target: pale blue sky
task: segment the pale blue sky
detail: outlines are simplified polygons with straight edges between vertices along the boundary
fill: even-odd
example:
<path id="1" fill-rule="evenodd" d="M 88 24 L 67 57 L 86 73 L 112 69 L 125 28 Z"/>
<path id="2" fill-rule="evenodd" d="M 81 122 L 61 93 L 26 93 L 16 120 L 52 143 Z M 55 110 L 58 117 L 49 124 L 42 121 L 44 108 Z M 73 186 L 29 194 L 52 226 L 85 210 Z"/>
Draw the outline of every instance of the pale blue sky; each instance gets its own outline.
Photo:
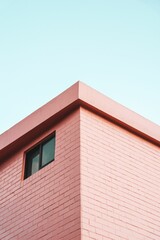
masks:
<path id="1" fill-rule="evenodd" d="M 44 104 L 78 80 L 80 80 L 136 112 L 156 123 L 160 125 L 160 14 L 160 0 L 83 0 L 79 1 L 73 0 L 0 0 L 0 78 L 1 88 L 0 109 L 1 113 L 0 124 L 0 134 Z"/>

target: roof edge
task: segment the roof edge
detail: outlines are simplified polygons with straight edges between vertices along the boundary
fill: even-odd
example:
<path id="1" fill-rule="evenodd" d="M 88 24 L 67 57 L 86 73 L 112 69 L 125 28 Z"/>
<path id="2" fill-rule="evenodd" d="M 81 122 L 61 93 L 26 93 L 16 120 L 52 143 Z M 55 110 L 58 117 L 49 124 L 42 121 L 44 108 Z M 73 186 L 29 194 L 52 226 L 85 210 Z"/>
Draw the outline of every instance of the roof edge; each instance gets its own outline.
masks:
<path id="1" fill-rule="evenodd" d="M 145 139 L 152 142 L 157 145 L 160 146 L 160 126 L 147 119 L 131 110 L 127 108 L 106 96 L 96 90 L 81 82 L 80 81 L 79 93 L 79 97 L 83 102 L 87 106 L 95 110 L 95 108 L 98 115 L 98 113 L 101 115 L 105 116 L 113 122 L 123 127 L 124 127 L 135 134 L 140 136 Z"/>
<path id="2" fill-rule="evenodd" d="M 78 99 L 79 91 L 79 82 L 76 82 L 76 83 L 57 96 L 47 103 L 32 113 L 16 124 L 0 135 L 0 151 L 8 145 L 20 138 L 28 132 L 31 131 L 39 125 L 40 125 L 48 119 L 67 107 Z"/>
<path id="3" fill-rule="evenodd" d="M 52 118 L 60 113 L 65 112 L 65 114 L 70 111 L 74 108 L 80 106 L 85 107 L 90 110 L 104 117 L 118 125 L 151 142 L 160 147 L 160 127 L 156 124 L 148 120 L 136 113 L 130 110 L 99 92 L 85 84 L 79 81 L 73 85 L 69 88 L 53 99 L 41 107 L 18 123 L 0 135 L 0 151 L 7 148 L 7 147 L 15 142 L 19 139 L 23 138 L 23 136 L 32 131 L 39 126 L 42 126 L 44 122 L 46 123 L 48 119 Z"/>

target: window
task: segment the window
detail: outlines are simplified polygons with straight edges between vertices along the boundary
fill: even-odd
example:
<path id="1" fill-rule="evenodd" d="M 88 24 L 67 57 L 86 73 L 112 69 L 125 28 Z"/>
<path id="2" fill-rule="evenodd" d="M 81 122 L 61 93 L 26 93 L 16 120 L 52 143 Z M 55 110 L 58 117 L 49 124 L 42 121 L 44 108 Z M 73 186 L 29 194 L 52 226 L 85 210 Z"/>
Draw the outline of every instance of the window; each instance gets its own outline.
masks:
<path id="1" fill-rule="evenodd" d="M 39 144 L 26 153 L 25 170 L 24 178 L 26 179 L 27 178 L 45 166 L 54 160 L 55 150 L 55 135 L 43 141 Z"/>

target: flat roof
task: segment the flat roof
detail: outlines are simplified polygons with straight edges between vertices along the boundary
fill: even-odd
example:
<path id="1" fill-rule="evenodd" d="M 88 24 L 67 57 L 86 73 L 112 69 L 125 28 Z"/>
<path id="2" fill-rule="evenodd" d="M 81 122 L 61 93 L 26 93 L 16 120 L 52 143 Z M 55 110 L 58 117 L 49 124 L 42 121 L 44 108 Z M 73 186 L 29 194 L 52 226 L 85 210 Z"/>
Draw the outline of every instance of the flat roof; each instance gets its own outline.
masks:
<path id="1" fill-rule="evenodd" d="M 130 131 L 139 136 L 159 146 L 160 146 L 160 126 L 148 120 L 136 113 L 130 110 L 99 92 L 85 84 L 79 81 L 73 85 L 69 88 L 53 99 L 44 105 L 15 125 L 0 135 L 0 158 L 2 158 L 9 149 L 8 148 L 12 146 L 12 149 L 20 141 L 25 140 L 25 137 L 29 138 L 34 131 L 40 132 L 40 129 L 46 127 L 50 124 L 51 119 L 59 119 L 66 114 L 72 111 L 76 108 L 80 106 L 84 107 L 98 114 Z"/>

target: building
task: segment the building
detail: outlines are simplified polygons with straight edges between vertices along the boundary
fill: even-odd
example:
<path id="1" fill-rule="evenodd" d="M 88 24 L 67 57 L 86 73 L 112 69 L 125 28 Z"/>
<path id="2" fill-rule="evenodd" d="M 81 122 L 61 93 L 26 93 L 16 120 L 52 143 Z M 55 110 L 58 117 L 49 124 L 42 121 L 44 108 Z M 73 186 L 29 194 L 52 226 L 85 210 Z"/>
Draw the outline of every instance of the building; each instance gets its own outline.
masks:
<path id="1" fill-rule="evenodd" d="M 81 82 L 77 82 L 64 92 L 11 128 L 0 136 L 0 240 L 7 240 L 160 240 L 160 134 L 160 127 L 129 110 Z"/>

